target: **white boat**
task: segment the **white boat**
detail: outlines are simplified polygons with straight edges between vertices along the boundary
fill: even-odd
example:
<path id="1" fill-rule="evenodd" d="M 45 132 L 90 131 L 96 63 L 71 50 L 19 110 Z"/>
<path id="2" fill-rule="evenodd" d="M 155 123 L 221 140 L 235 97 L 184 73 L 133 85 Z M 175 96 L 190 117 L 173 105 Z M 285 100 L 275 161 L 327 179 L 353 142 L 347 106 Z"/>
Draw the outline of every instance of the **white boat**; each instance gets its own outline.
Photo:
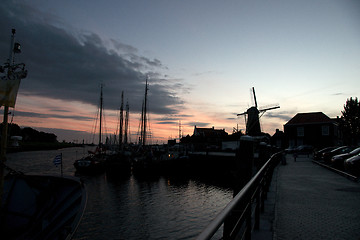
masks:
<path id="1" fill-rule="evenodd" d="M 100 98 L 100 102 L 99 111 L 100 111 L 99 116 L 100 121 L 99 122 L 99 143 L 94 152 L 89 151 L 89 155 L 80 159 L 76 160 L 75 161 L 73 165 L 79 173 L 91 174 L 95 174 L 103 172 L 105 169 L 106 153 L 102 143 L 102 129 L 103 107 L 103 85 L 101 84 Z"/>

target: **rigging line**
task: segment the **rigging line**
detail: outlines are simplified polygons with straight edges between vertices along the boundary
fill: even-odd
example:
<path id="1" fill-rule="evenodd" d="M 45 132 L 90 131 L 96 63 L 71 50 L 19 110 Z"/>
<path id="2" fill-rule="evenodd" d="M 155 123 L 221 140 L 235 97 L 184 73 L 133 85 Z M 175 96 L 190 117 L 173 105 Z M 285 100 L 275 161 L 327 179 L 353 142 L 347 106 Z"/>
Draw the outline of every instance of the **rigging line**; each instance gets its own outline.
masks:
<path id="1" fill-rule="evenodd" d="M 143 128 L 142 130 L 143 116 L 143 109 L 144 101 L 142 105 L 142 110 L 140 114 L 140 119 L 138 127 L 137 136 L 137 138 L 135 142 L 139 140 L 141 141 L 139 142 L 141 145 L 142 138 L 141 140 L 142 135 L 142 132 Z"/>
<path id="2" fill-rule="evenodd" d="M 128 141 L 129 145 L 131 142 L 131 138 L 130 123 L 130 114 L 128 114 Z"/>
<path id="3" fill-rule="evenodd" d="M 150 115 L 151 114 L 147 114 L 147 126 L 148 132 L 147 130 L 147 135 L 150 141 L 148 142 L 152 143 L 152 133 L 150 122 L 151 122 Z M 150 110 L 148 106 L 147 108 L 147 112 L 150 112 Z M 150 105 L 149 103 L 148 105 Z"/>
<path id="4" fill-rule="evenodd" d="M 141 129 L 140 131 L 141 125 L 141 121 L 142 117 L 140 117 L 140 119 L 137 132 L 136 137 L 137 135 L 137 140 L 135 141 L 139 140 L 140 136 L 140 133 Z"/>
<path id="5" fill-rule="evenodd" d="M 118 136 L 119 134 L 119 124 L 116 124 L 116 127 L 115 136 Z M 119 123 L 120 121 L 120 111 L 119 113 L 120 109 L 120 107 L 118 112 L 117 110 L 116 116 L 118 120 Z M 115 137 L 115 142 L 117 145 L 117 141 Z"/>
<path id="6" fill-rule="evenodd" d="M 125 115 L 124 132 L 124 143 L 127 144 L 128 144 L 128 131 L 129 125 L 128 127 L 129 123 L 128 121 L 129 117 L 129 105 L 127 100 L 126 107 Z"/>
<path id="7" fill-rule="evenodd" d="M 95 141 L 95 136 L 97 125 L 97 123 L 99 115 L 99 107 L 97 110 L 95 119 L 94 120 L 96 121 L 93 121 L 93 125 L 91 135 L 92 133 L 92 143 L 96 142 Z"/>
<path id="8" fill-rule="evenodd" d="M 14 110 L 12 110 L 10 124 L 14 123 L 13 122 L 15 110 L 15 105 L 13 109 Z"/>
<path id="9" fill-rule="evenodd" d="M 105 141 L 108 133 L 106 124 L 105 113 L 103 109 L 103 123 L 105 132 L 104 130 L 103 135 L 105 137 Z M 102 139 L 104 139 L 103 137 Z"/>
<path id="10" fill-rule="evenodd" d="M 11 113 L 11 118 L 8 129 L 8 138 L 10 135 L 11 131 L 11 127 L 12 129 L 13 125 L 12 126 L 13 122 L 14 114 L 15 110 L 15 105 Z"/>

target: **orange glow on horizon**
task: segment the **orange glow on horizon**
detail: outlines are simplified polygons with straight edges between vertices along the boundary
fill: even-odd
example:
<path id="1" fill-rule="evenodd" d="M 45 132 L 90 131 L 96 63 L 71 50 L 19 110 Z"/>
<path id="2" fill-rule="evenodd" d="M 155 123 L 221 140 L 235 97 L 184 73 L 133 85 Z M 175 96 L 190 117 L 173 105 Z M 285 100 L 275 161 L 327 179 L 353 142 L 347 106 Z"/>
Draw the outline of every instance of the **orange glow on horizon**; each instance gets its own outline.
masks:
<path id="1" fill-rule="evenodd" d="M 66 102 L 62 100 L 45 98 L 34 96 L 19 96 L 15 111 L 14 123 L 22 127 L 43 128 L 60 129 L 77 131 L 87 135 L 94 134 L 97 108 L 96 106 L 79 102 Z M 216 129 L 224 129 L 228 134 L 232 134 L 233 129 L 237 126 L 244 131 L 245 127 L 245 123 L 243 118 L 231 117 L 225 118 L 225 114 L 213 112 L 213 113 L 202 112 L 187 108 L 185 112 L 179 112 L 177 116 L 186 116 L 184 117 L 175 117 L 171 122 L 160 122 L 164 115 L 150 114 L 150 136 L 149 143 L 155 144 L 156 143 L 160 144 L 165 143 L 170 139 L 179 139 L 179 121 L 181 121 L 181 136 L 192 135 L 194 130 L 194 126 L 201 127 L 213 127 Z M 111 135 L 118 134 L 118 129 L 119 115 L 118 110 L 105 110 L 104 128 L 105 135 Z M 129 121 L 130 129 L 130 140 L 137 143 L 137 136 L 139 127 L 140 113 L 130 113 L 130 117 Z M 282 130 L 282 124 L 273 119 L 266 119 L 266 121 L 262 126 L 262 130 L 272 135 L 275 132 L 275 128 Z M 78 142 L 85 137 L 79 135 Z M 98 131 L 98 125 L 95 130 Z M 17 116 L 16 112 L 20 113 Z"/>

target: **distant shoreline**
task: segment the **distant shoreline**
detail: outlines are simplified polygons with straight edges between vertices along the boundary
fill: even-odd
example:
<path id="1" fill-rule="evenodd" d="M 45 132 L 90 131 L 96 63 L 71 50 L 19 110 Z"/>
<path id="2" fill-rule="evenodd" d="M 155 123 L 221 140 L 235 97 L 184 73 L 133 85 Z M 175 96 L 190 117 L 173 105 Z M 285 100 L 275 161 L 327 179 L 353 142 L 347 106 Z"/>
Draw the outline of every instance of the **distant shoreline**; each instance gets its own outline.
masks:
<path id="1" fill-rule="evenodd" d="M 76 147 L 82 147 L 86 146 L 82 144 L 55 142 L 57 143 L 36 142 L 29 142 L 27 143 L 20 143 L 20 146 L 16 147 L 11 147 L 10 145 L 7 149 L 7 153 L 23 152 L 28 151 L 36 151 L 51 150 L 55 150 L 63 148 Z"/>

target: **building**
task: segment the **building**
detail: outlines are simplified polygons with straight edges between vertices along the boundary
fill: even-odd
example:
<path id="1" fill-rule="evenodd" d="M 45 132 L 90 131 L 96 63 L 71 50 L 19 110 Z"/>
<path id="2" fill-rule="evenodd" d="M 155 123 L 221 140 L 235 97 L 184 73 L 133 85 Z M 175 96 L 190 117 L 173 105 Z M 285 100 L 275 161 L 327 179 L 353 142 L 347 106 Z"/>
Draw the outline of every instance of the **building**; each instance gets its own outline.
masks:
<path id="1" fill-rule="evenodd" d="M 206 149 L 217 150 L 221 148 L 221 143 L 228 135 L 229 134 L 225 132 L 225 129 L 215 129 L 214 127 L 210 128 L 199 128 L 195 126 L 194 128 L 194 132 L 191 138 L 192 138 L 192 142 L 195 148 L 195 150 L 204 150 Z"/>
<path id="2" fill-rule="evenodd" d="M 309 145 L 313 146 L 317 148 L 336 145 L 338 142 L 339 131 L 338 128 L 338 123 L 334 120 L 329 118 L 328 116 L 321 112 L 311 112 L 309 113 L 298 113 L 284 125 L 284 133 L 286 138 L 288 142 L 288 146 L 291 147 L 303 145 Z"/>
<path id="3" fill-rule="evenodd" d="M 214 129 L 214 127 L 210 128 L 198 128 L 195 124 L 193 136 L 199 136 L 209 138 L 214 138 L 223 137 L 228 135 L 225 131 L 225 129 Z"/>
<path id="4" fill-rule="evenodd" d="M 284 132 L 279 130 L 280 129 L 276 129 L 276 131 L 274 135 L 272 136 L 270 140 L 271 144 L 272 145 L 282 149 L 285 148 L 285 136 Z"/>

